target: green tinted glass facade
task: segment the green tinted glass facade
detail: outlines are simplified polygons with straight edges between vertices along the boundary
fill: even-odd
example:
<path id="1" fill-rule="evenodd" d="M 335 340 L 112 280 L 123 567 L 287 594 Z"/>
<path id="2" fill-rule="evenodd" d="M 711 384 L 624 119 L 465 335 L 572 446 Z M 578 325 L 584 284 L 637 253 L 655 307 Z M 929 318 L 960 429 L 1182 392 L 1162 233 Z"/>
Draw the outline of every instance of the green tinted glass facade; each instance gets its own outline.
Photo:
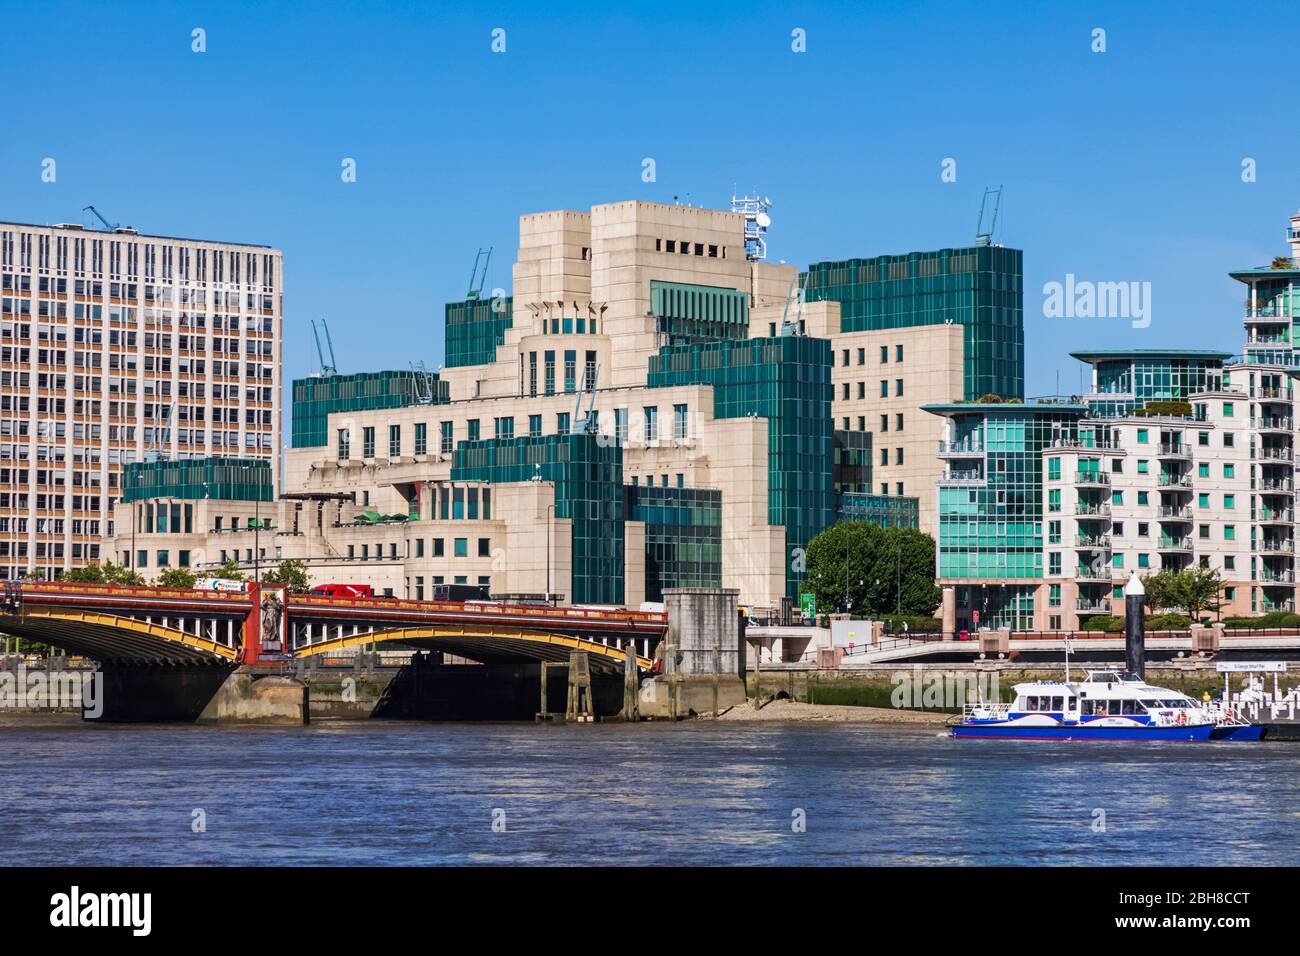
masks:
<path id="1" fill-rule="evenodd" d="M 394 408 L 417 404 L 421 399 L 418 379 L 412 371 L 382 371 L 378 372 L 315 377 L 295 380 L 293 384 L 293 416 L 292 448 L 317 447 L 328 444 L 328 416 L 332 413 Z M 432 398 L 435 404 L 449 401 L 449 386 L 435 375 L 429 375 L 434 391 Z"/>
<path id="2" fill-rule="evenodd" d="M 572 602 L 582 604 L 622 604 L 624 600 L 624 501 L 621 446 L 601 436 L 584 433 L 459 442 L 454 453 L 451 481 L 476 481 L 500 484 L 527 482 L 537 475 L 555 487 L 555 516 L 572 521 Z"/>
<path id="3" fill-rule="evenodd" d="M 204 458 L 130 463 L 125 466 L 123 500 L 128 502 L 158 498 L 235 500 L 244 501 L 272 501 L 272 473 L 269 460 L 214 456 Z"/>
<path id="4" fill-rule="evenodd" d="M 714 418 L 762 417 L 769 420 L 768 523 L 785 526 L 787 595 L 797 601 L 799 578 L 794 570 L 812 537 L 831 524 L 835 513 L 831 411 L 831 344 L 828 340 L 797 336 L 663 348 L 651 358 L 647 384 L 650 388 L 695 384 L 714 386 Z"/>
<path id="5" fill-rule="evenodd" d="M 841 520 L 862 520 L 886 528 L 906 528 L 917 529 L 919 525 L 919 501 L 914 497 L 857 493 L 845 493 L 837 496 L 837 517 Z"/>
<path id="6" fill-rule="evenodd" d="M 496 348 L 504 343 L 505 333 L 512 325 L 512 297 L 502 297 L 495 299 L 473 299 L 445 304 L 445 367 L 456 367 L 489 364 L 496 361 Z"/>
<path id="7" fill-rule="evenodd" d="M 661 602 L 664 588 L 687 587 L 722 587 L 721 491 L 715 489 L 638 486 L 626 487 L 628 519 L 645 523 L 645 600 Z"/>
<path id="8" fill-rule="evenodd" d="M 965 248 L 813 264 L 802 277 L 807 301 L 835 300 L 842 304 L 841 331 L 847 332 L 959 323 L 965 328 L 965 398 L 974 399 L 989 393 L 1006 398 L 1024 397 L 1023 274 L 1021 250 L 991 246 Z"/>
<path id="9" fill-rule="evenodd" d="M 1094 366 L 1094 387 L 1087 400 L 1095 415 L 1103 417 L 1124 417 L 1149 402 L 1170 401 L 1186 401 L 1195 393 L 1216 390 L 1223 385 L 1223 362 L 1230 357 L 1228 352 L 1188 351 L 1125 350 L 1121 351 L 1075 352 L 1072 356 Z"/>
<path id="10" fill-rule="evenodd" d="M 833 435 L 833 481 L 836 494 L 856 493 L 869 494 L 872 488 L 872 459 L 873 433 L 864 431 L 834 430 Z"/>
<path id="11" fill-rule="evenodd" d="M 651 280 L 651 309 L 656 318 L 657 330 L 667 335 L 669 346 L 684 345 L 723 340 L 737 340 L 749 338 L 749 302 L 747 293 L 732 289 Z"/>
<path id="12" fill-rule="evenodd" d="M 926 406 L 927 411 L 939 410 L 953 420 L 949 441 L 971 450 L 970 456 L 949 460 L 949 469 L 939 482 L 938 578 L 945 579 L 1034 579 L 1043 577 L 1043 507 L 1041 450 L 1057 439 L 1077 439 L 1077 421 L 1088 410 L 1082 405 L 1008 405 Z"/>

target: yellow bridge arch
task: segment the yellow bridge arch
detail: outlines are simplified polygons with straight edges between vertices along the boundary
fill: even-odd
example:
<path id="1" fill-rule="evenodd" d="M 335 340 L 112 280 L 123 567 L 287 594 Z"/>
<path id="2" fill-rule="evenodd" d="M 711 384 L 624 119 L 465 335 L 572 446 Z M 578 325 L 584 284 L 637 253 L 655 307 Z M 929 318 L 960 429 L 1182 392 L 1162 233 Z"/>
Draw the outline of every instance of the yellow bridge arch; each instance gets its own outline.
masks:
<path id="1" fill-rule="evenodd" d="M 31 609 L 16 615 L 0 615 L 0 631 L 49 644 L 63 650 L 99 660 L 136 662 L 201 663 L 228 663 L 236 661 L 238 650 L 207 638 L 144 620 L 109 614 L 58 609 Z"/>
<path id="2" fill-rule="evenodd" d="M 479 625 L 437 624 L 428 626 L 393 628 L 326 639 L 295 649 L 295 657 L 306 657 L 332 653 L 373 644 L 392 643 L 448 652 L 484 663 L 518 663 L 521 658 L 536 661 L 566 662 L 572 650 L 587 651 L 594 662 L 601 662 L 609 669 L 621 669 L 625 658 L 625 650 L 570 635 L 539 631 L 487 623 Z M 652 660 L 637 656 L 637 667 L 647 670 L 652 666 Z"/>

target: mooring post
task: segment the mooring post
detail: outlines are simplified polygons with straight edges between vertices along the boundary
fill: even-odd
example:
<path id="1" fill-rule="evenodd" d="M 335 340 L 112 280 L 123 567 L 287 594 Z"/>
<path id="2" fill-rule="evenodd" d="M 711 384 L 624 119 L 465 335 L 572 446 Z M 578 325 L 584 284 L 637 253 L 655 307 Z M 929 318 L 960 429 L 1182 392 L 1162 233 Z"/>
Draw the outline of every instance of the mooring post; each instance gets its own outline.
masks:
<path id="1" fill-rule="evenodd" d="M 624 720 L 635 721 L 639 719 L 639 693 L 636 648 L 634 642 L 630 642 L 625 649 L 624 676 L 624 702 L 622 716 Z"/>
<path id="2" fill-rule="evenodd" d="M 1144 614 L 1145 588 L 1134 570 L 1125 589 L 1125 647 L 1126 669 L 1144 680 L 1145 660 L 1144 631 Z"/>

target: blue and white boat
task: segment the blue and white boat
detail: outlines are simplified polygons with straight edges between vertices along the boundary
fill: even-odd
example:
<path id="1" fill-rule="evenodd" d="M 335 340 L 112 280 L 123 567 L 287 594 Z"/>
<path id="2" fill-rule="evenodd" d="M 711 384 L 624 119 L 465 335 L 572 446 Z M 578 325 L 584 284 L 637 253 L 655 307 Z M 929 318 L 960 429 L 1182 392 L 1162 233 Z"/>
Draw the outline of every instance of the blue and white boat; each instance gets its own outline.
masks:
<path id="1" fill-rule="evenodd" d="M 960 722 L 951 727 L 952 737 L 1030 740 L 1127 740 L 1202 741 L 1210 739 L 1216 725 L 1215 715 L 1179 691 L 1149 685 L 1137 675 L 1121 671 L 1089 671 L 1084 681 L 1039 681 L 1014 685 L 1015 697 L 1010 703 L 982 703 L 966 706 Z"/>

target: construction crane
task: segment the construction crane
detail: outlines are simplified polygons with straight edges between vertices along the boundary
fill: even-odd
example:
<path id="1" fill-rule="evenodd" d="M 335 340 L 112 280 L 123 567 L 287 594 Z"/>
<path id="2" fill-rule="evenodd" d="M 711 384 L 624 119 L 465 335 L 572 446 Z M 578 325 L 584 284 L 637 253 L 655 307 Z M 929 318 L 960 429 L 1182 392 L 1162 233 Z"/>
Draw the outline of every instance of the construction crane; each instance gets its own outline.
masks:
<path id="1" fill-rule="evenodd" d="M 485 283 L 492 252 L 492 246 L 485 251 L 481 247 L 477 253 L 466 298 L 470 300 L 476 300 L 480 298 L 483 287 Z M 479 270 L 480 261 L 483 265 L 481 276 Z"/>
<path id="2" fill-rule="evenodd" d="M 321 376 L 332 376 L 337 374 L 334 351 L 330 334 L 326 320 L 321 319 L 321 327 L 324 332 L 325 345 L 328 349 L 329 357 L 327 362 L 325 355 L 325 350 L 322 346 L 320 330 L 318 330 L 315 320 L 312 320 L 312 326 L 315 343 L 321 365 Z"/>
<path id="3" fill-rule="evenodd" d="M 106 218 L 98 211 L 94 205 L 87 205 L 82 211 L 91 211 L 97 219 L 103 224 L 106 230 L 111 232 L 121 227 L 121 223 L 114 223 L 110 224 Z"/>
<path id="4" fill-rule="evenodd" d="M 979 220 L 977 225 L 976 246 L 988 246 L 992 244 L 992 237 L 995 232 L 1002 194 L 1002 184 L 996 189 L 986 187 L 982 200 Z M 986 209 L 990 195 L 995 196 L 990 225 L 986 233 L 983 228 Z"/>

